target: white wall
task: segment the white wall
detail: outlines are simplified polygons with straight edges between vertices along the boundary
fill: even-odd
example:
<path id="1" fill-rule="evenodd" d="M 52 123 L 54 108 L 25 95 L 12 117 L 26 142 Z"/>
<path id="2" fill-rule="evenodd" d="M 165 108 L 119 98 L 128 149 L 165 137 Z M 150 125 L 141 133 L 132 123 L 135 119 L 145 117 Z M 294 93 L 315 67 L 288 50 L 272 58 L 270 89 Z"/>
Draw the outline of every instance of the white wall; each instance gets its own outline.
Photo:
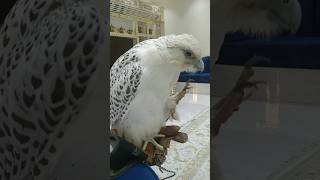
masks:
<path id="1" fill-rule="evenodd" d="M 187 33 L 192 35 L 196 37 L 201 43 L 203 56 L 207 56 L 210 55 L 210 0 L 165 0 L 161 3 L 164 7 L 165 32 L 166 35 L 171 34 L 178 34 Z"/>

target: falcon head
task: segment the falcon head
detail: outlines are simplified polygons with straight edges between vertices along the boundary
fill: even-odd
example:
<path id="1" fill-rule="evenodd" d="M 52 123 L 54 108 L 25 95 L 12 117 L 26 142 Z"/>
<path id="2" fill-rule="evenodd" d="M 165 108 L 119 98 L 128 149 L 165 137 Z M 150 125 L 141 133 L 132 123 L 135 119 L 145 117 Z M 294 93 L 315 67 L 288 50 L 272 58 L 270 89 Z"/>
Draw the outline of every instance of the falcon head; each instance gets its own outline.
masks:
<path id="1" fill-rule="evenodd" d="M 195 72 L 199 71 L 203 71 L 204 67 L 204 65 L 201 56 L 200 44 L 198 40 L 193 37 L 192 35 L 186 34 L 182 34 L 180 35 L 171 35 L 165 36 L 158 38 L 160 42 L 162 42 L 159 48 L 161 54 L 167 62 L 173 66 L 178 67 L 180 71 Z"/>
<path id="2" fill-rule="evenodd" d="M 223 44 L 226 33 L 240 31 L 248 35 L 259 37 L 269 37 L 275 35 L 287 33 L 294 34 L 299 28 L 301 21 L 301 8 L 298 0 L 214 0 L 213 7 L 213 40 L 213 58 L 216 62 L 219 58 L 219 55 L 222 44 Z"/>
<path id="3" fill-rule="evenodd" d="M 237 31 L 239 30 L 247 34 L 264 37 L 278 34 L 283 33 L 288 33 L 292 34 L 296 32 L 300 26 L 301 18 L 301 8 L 298 0 L 238 0 L 231 7 L 228 15 L 232 23 L 230 25 L 229 29 L 232 31 Z"/>

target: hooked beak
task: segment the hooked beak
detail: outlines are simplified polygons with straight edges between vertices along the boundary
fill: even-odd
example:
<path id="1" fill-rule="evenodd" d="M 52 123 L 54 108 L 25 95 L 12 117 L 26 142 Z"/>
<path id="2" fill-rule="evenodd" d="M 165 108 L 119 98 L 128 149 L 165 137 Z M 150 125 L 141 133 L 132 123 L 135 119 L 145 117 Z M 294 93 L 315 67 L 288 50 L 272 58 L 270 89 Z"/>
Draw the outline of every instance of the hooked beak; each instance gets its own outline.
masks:
<path id="1" fill-rule="evenodd" d="M 196 65 L 195 63 L 195 68 L 198 72 L 202 72 L 204 69 L 204 64 L 202 60 L 200 60 Z"/>

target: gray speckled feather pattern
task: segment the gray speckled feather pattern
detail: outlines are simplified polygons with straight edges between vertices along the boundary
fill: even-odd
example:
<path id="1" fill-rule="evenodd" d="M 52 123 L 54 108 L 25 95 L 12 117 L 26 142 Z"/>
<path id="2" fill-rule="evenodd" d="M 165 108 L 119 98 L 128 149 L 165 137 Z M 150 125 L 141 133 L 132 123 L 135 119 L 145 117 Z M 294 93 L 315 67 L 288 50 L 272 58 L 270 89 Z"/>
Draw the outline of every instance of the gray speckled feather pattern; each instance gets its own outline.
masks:
<path id="1" fill-rule="evenodd" d="M 0 179 L 21 180 L 27 180 L 36 178 L 43 179 L 57 179 L 57 177 L 45 177 L 57 165 L 54 161 L 56 154 L 62 149 L 55 146 L 55 142 L 63 137 L 65 127 L 73 120 L 82 108 L 85 98 L 90 91 L 99 60 L 96 57 L 100 50 L 98 45 L 103 43 L 106 32 L 103 21 L 98 14 L 97 10 L 87 2 L 82 1 L 48 0 L 19 0 L 9 13 L 1 29 L 0 44 Z"/>
<path id="2" fill-rule="evenodd" d="M 142 66 L 140 60 L 137 56 L 137 50 L 144 47 L 153 45 L 157 46 L 161 41 L 154 39 L 150 39 L 139 43 L 117 59 L 117 60 L 113 65 L 110 71 L 110 120 L 111 124 L 115 125 L 126 116 L 130 103 L 135 97 L 140 83 L 140 79 L 142 75 Z"/>
<path id="3" fill-rule="evenodd" d="M 175 108 L 176 105 L 173 97 L 170 96 L 171 91 L 178 78 L 181 71 L 187 71 L 194 72 L 203 68 L 203 63 L 200 58 L 201 54 L 198 41 L 191 35 L 185 34 L 179 35 L 169 35 L 160 37 L 156 39 L 152 39 L 141 42 L 136 45 L 117 59 L 113 65 L 110 72 L 110 116 L 111 128 L 118 129 L 118 134 L 130 142 L 139 147 L 146 141 L 155 137 L 170 115 L 170 110 Z"/>

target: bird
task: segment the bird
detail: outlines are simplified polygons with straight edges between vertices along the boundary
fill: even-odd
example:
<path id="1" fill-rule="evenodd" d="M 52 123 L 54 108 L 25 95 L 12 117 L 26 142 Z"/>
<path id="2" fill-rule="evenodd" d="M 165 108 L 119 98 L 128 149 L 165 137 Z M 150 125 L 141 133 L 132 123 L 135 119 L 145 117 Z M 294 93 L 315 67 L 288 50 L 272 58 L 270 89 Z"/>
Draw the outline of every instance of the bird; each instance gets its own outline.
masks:
<path id="1" fill-rule="evenodd" d="M 301 8 L 298 0 L 214 0 L 212 4 L 213 39 L 212 49 L 213 47 L 213 60 L 218 62 L 221 47 L 224 41 L 225 35 L 230 32 L 234 32 L 239 31 L 251 36 L 266 37 L 274 36 L 285 32 L 286 33 L 293 34 L 297 32 L 300 26 L 302 15 Z"/>
<path id="2" fill-rule="evenodd" d="M 144 149 L 146 142 L 152 142 L 157 148 L 162 149 L 153 139 L 157 137 L 161 127 L 165 126 L 166 121 L 170 116 L 170 111 L 176 107 L 176 98 L 173 98 L 171 91 L 178 79 L 180 72 L 184 71 L 191 72 L 203 71 L 204 65 L 201 59 L 201 50 L 199 41 L 194 36 L 187 34 L 182 34 L 178 35 L 169 35 L 143 41 L 134 46 L 116 60 L 112 66 L 110 72 L 110 116 L 111 128 L 116 130 L 119 136 L 138 147 Z"/>
<path id="3" fill-rule="evenodd" d="M 263 38 L 274 36 L 284 32 L 292 34 L 296 33 L 298 30 L 301 22 L 302 14 L 300 5 L 298 0 L 213 0 L 212 7 L 212 13 L 213 31 L 212 53 L 213 61 L 218 62 L 220 51 L 227 33 L 238 31 L 251 36 L 259 36 Z M 231 101 L 225 103 L 229 106 L 222 106 L 217 109 L 213 106 L 211 106 L 211 123 L 212 130 L 219 129 L 222 124 L 227 120 L 223 120 L 215 118 L 219 112 L 223 112 L 222 109 L 230 110 L 228 114 L 224 114 L 224 118 L 230 118 L 234 108 L 235 110 L 242 101 L 234 102 L 238 100 L 238 99 L 231 97 Z M 218 162 L 216 156 L 216 148 L 215 141 L 216 137 L 213 135 L 218 132 L 212 132 L 211 140 L 213 157 L 212 169 L 213 178 L 219 180 L 224 179 Z M 251 66 L 246 66 L 242 74 L 240 77 L 245 81 L 238 81 L 235 87 L 241 87 L 243 89 L 248 87 L 244 84 L 254 85 L 247 80 L 254 74 Z M 241 98 L 245 95 L 241 93 L 241 89 L 240 94 L 237 92 L 232 92 L 230 93 Z M 249 74 L 243 79 L 242 75 L 246 74 Z M 235 105 L 230 107 L 231 104 Z"/>
<path id="4" fill-rule="evenodd" d="M 65 131 L 72 121 L 76 121 L 79 113 L 85 109 L 85 104 L 93 87 L 96 76 L 104 59 L 101 55 L 104 49 L 107 25 L 105 19 L 97 6 L 92 1 L 82 0 L 70 0 L 66 1 L 54 0 L 18 0 L 4 20 L 0 30 L 0 142 L 0 179 L 11 180 L 30 179 L 57 179 L 61 177 L 53 172 L 59 165 L 57 155 L 63 151 L 63 147 L 56 146 L 58 142 L 64 138 Z"/>
<path id="5" fill-rule="evenodd" d="M 227 33 L 238 31 L 251 36 L 265 38 L 285 33 L 293 34 L 297 32 L 300 26 L 302 16 L 300 4 L 299 4 L 298 0 L 214 0 L 212 5 L 213 13 L 213 41 L 212 45 L 213 55 L 213 61 L 217 62 L 219 59 L 220 50 Z M 236 86 L 242 87 L 242 92 L 244 88 L 255 86 L 261 81 L 253 82 L 248 81 L 253 75 L 253 73 L 248 73 L 251 75 L 245 76 L 242 80 L 237 82 Z M 219 129 L 222 123 L 223 122 L 217 122 L 216 116 L 218 112 L 216 108 L 212 108 L 213 114 L 212 119 L 213 126 L 218 126 L 213 129 Z M 252 64 L 245 67 L 243 74 L 249 74 L 244 71 L 253 71 L 251 68 Z M 238 97 L 243 97 L 240 93 Z M 228 107 L 232 109 L 238 107 Z M 222 121 L 225 122 L 226 118 Z M 228 115 L 223 117 L 229 117 Z"/>

